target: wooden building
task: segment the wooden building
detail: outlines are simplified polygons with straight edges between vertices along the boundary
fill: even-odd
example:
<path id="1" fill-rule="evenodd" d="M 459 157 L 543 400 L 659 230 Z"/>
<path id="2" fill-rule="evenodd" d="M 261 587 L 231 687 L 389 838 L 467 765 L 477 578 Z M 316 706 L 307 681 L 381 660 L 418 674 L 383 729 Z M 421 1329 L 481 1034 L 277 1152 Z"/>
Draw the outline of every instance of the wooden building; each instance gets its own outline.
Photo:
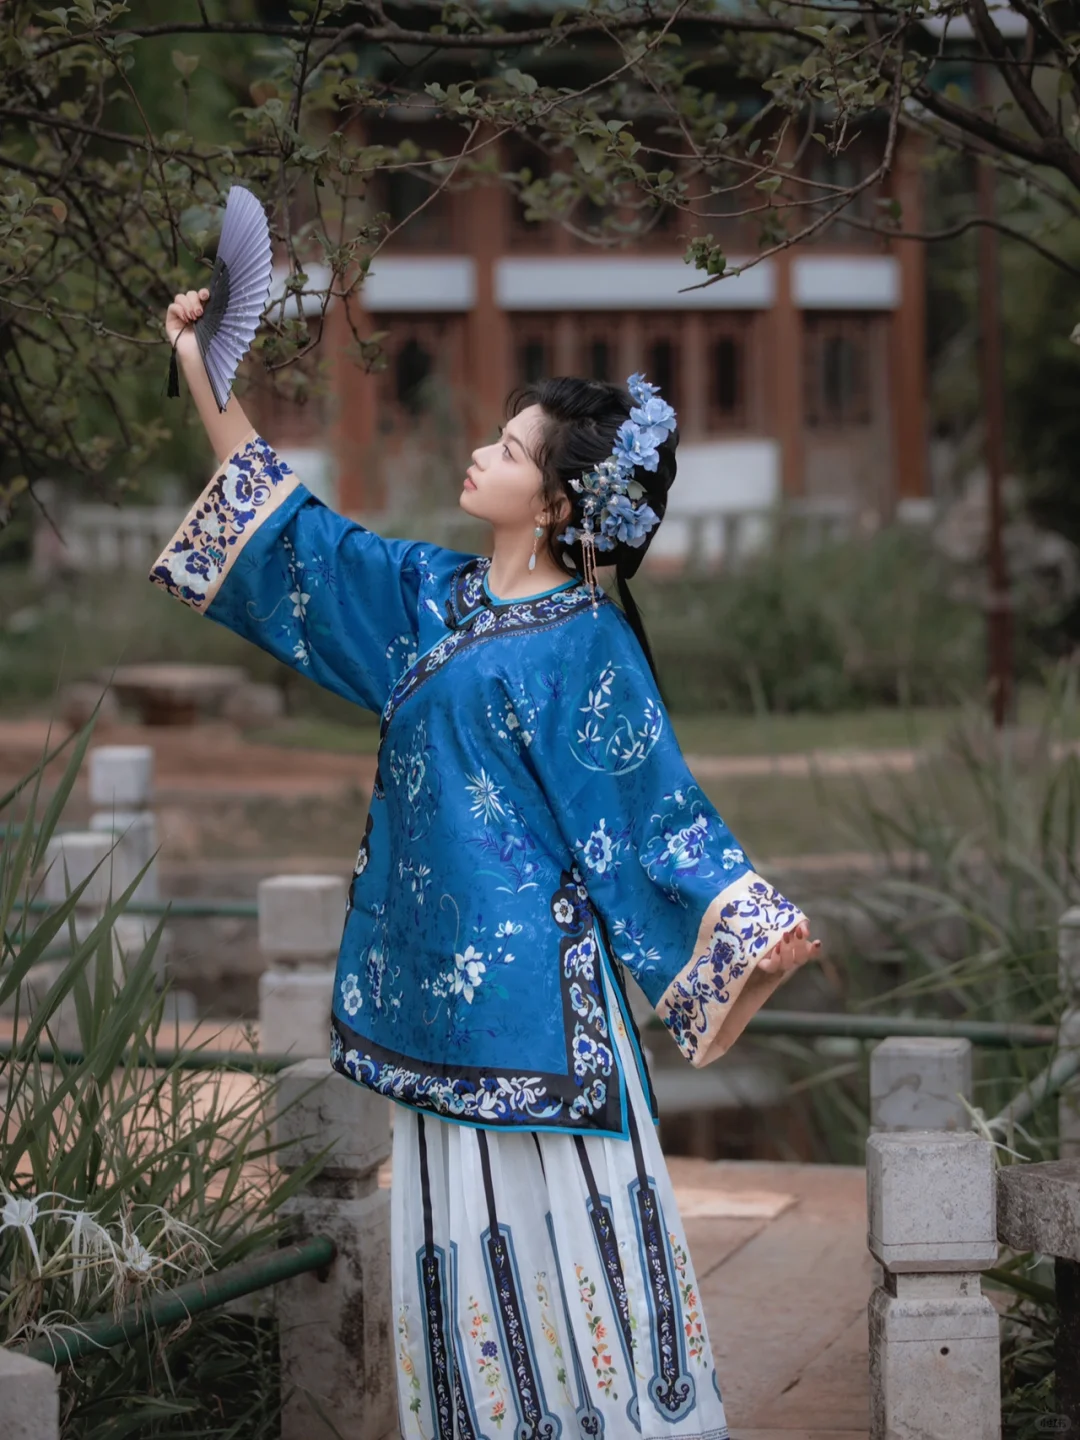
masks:
<path id="1" fill-rule="evenodd" d="M 528 222 L 515 195 L 494 185 L 439 195 L 377 255 L 361 292 L 362 332 L 385 331 L 386 370 L 373 376 L 343 357 L 349 330 L 342 307 L 329 316 L 330 405 L 296 418 L 295 445 L 330 447 L 325 496 L 345 512 L 372 515 L 399 509 L 392 488 L 419 433 L 445 441 L 448 471 L 441 503 L 451 505 L 471 447 L 491 440 L 510 389 L 537 376 L 570 373 L 620 380 L 640 369 L 678 410 L 680 468 L 668 515 L 696 516 L 766 508 L 782 498 L 878 518 L 923 509 L 927 493 L 923 249 L 917 241 L 885 241 L 849 226 L 831 228 L 820 240 L 777 253 L 736 277 L 698 289 L 705 276 L 684 264 L 690 217 L 672 213 L 630 248 L 601 249 L 556 224 Z M 917 228 L 920 210 L 916 153 L 902 142 L 890 184 L 909 229 Z M 374 199 L 396 219 L 410 213 L 429 191 L 427 180 L 399 169 Z M 735 221 L 723 242 L 737 264 L 741 237 Z M 520 159 L 507 150 L 502 163 L 516 169 Z M 671 526 L 664 526 L 676 550 L 683 542 Z M 876 213 L 869 194 L 861 213 Z"/>

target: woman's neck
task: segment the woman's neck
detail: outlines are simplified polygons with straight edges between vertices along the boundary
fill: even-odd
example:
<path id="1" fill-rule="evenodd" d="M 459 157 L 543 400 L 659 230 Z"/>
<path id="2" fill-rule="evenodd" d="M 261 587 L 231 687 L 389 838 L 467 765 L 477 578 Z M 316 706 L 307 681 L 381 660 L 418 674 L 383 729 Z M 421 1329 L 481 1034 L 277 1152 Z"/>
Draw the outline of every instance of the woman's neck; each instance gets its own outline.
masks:
<path id="1" fill-rule="evenodd" d="M 541 538 L 537 545 L 535 569 L 529 570 L 529 561 L 533 554 L 533 535 L 531 531 L 526 535 L 495 531 L 491 564 L 487 578 L 490 591 L 500 599 L 509 600 L 521 598 L 551 589 L 574 578 L 572 573 L 556 564 L 548 553 L 545 539 Z"/>

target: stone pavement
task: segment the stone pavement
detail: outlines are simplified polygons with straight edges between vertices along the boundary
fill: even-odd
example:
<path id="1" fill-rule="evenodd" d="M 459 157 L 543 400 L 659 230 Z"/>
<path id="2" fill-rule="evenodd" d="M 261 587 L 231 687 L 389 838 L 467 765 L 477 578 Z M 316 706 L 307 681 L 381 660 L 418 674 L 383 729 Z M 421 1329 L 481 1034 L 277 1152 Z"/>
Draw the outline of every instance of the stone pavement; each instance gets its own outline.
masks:
<path id="1" fill-rule="evenodd" d="M 669 1164 L 701 1291 L 732 1440 L 866 1440 L 869 1424 L 868 1334 L 867 1307 L 876 1266 L 866 1246 L 866 1180 L 862 1167 L 739 1161 L 710 1162 L 670 1156 Z"/>

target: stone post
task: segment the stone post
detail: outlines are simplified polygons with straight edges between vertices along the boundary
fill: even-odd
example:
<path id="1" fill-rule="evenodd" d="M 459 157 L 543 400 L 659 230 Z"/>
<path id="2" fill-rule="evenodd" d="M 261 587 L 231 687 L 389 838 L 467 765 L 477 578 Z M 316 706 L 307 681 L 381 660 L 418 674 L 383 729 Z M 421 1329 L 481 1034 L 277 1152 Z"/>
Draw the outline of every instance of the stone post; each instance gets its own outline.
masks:
<path id="1" fill-rule="evenodd" d="M 1074 1051 L 1080 1046 L 1080 907 L 1072 907 L 1060 917 L 1058 929 L 1058 980 L 1064 1003 L 1059 1023 L 1058 1040 L 1059 1053 Z M 1080 1075 L 1062 1087 L 1058 1100 L 1059 1158 L 1063 1160 L 1080 1159 Z"/>
<path id="2" fill-rule="evenodd" d="M 134 902 L 160 900 L 157 854 L 158 839 L 156 817 L 153 807 L 155 750 L 147 745 L 92 746 L 88 752 L 89 794 L 94 809 L 90 821 L 90 829 L 112 836 L 116 847 L 112 856 L 113 895 L 121 894 L 149 861 L 149 868 L 131 896 Z M 119 917 L 114 927 L 114 939 L 119 961 L 138 955 L 160 920 L 155 915 L 127 914 Z M 173 937 L 165 927 L 156 949 L 154 966 L 159 984 L 164 980 Z M 177 1013 L 194 1014 L 193 1000 L 187 992 L 173 992 L 173 1007 Z"/>
<path id="3" fill-rule="evenodd" d="M 299 1058 L 329 1055 L 330 1012 L 334 971 L 344 924 L 348 882 L 342 877 L 321 875 L 282 875 L 262 880 L 258 887 L 258 943 L 269 963 L 259 981 L 260 1047 L 264 1053 L 292 1053 Z"/>
<path id="4" fill-rule="evenodd" d="M 109 901 L 112 882 L 110 857 L 113 841 L 110 835 L 92 831 L 55 834 L 46 847 L 41 897 L 52 906 L 61 905 L 79 884 L 91 877 L 72 914 L 76 940 L 79 944 L 87 938 L 100 921 Z M 58 950 L 68 950 L 69 930 L 65 924 L 45 957 L 31 969 L 20 988 L 18 1003 L 21 1016 L 25 1019 L 31 1009 L 45 997 L 68 963 L 64 958 L 47 958 Z M 50 1023 L 54 1035 L 63 1048 L 78 1048 L 80 1037 L 73 999 L 70 994 L 61 1004 Z M 4 1008 L 10 1012 L 16 1003 L 14 995 Z"/>
<path id="5" fill-rule="evenodd" d="M 281 1074 L 277 1103 L 278 1165 L 293 1171 L 330 1146 L 319 1173 L 283 1208 L 297 1240 L 323 1234 L 334 1242 L 338 1253 L 327 1273 L 302 1275 L 277 1288 L 276 1299 L 284 1402 L 280 1440 L 397 1440 L 397 1390 L 391 1305 L 390 1242 L 390 1193 L 378 1187 L 377 1170 L 390 1153 L 389 1102 L 330 1070 L 325 1060 L 306 1059 Z"/>
<path id="6" fill-rule="evenodd" d="M 0 1347 L 0 1435 L 5 1440 L 60 1440 L 59 1378 L 51 1365 L 31 1359 L 12 1350 Z"/>
<path id="7" fill-rule="evenodd" d="M 997 1261 L 995 1162 L 993 1143 L 972 1133 L 912 1131 L 870 1135 L 866 1152 L 869 1248 L 883 1269 L 883 1281 L 874 1288 L 869 1304 L 871 1415 L 870 1440 L 1001 1440 L 999 1321 L 994 1307 L 982 1293 L 979 1272 Z"/>
<path id="8" fill-rule="evenodd" d="M 970 1040 L 927 1037 L 890 1036 L 873 1047 L 870 1058 L 870 1133 L 919 1130 L 962 1131 L 970 1129 L 969 1117 L 959 1097 L 972 1098 L 972 1048 Z"/>
<path id="9" fill-rule="evenodd" d="M 151 746 L 92 746 L 88 752 L 89 797 L 93 809 L 89 828 L 115 835 L 117 841 L 113 859 L 114 893 L 122 893 L 142 867 L 151 860 L 157 848 L 156 818 L 153 810 L 154 752 Z M 154 861 L 131 898 L 139 901 L 159 899 L 157 865 Z"/>

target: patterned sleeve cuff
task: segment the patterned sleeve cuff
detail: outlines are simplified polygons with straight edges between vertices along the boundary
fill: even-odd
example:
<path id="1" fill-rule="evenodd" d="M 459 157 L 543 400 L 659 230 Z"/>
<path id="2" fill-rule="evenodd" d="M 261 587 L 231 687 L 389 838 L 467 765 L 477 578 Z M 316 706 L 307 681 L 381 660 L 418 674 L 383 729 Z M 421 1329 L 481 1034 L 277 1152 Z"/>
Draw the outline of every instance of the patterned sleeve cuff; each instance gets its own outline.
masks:
<path id="1" fill-rule="evenodd" d="M 802 911 L 751 870 L 715 897 L 703 918 L 693 956 L 660 998 L 656 1009 L 690 1063 L 699 1069 L 729 1050 L 752 1016 L 792 972 L 771 973 L 758 970 L 758 962 L 785 934 L 807 918 Z"/>
<path id="2" fill-rule="evenodd" d="M 277 456 L 272 447 L 253 429 L 231 457 L 219 467 L 149 571 L 149 579 L 195 610 L 205 613 L 244 547 L 261 526 L 299 486 L 298 478 Z"/>

